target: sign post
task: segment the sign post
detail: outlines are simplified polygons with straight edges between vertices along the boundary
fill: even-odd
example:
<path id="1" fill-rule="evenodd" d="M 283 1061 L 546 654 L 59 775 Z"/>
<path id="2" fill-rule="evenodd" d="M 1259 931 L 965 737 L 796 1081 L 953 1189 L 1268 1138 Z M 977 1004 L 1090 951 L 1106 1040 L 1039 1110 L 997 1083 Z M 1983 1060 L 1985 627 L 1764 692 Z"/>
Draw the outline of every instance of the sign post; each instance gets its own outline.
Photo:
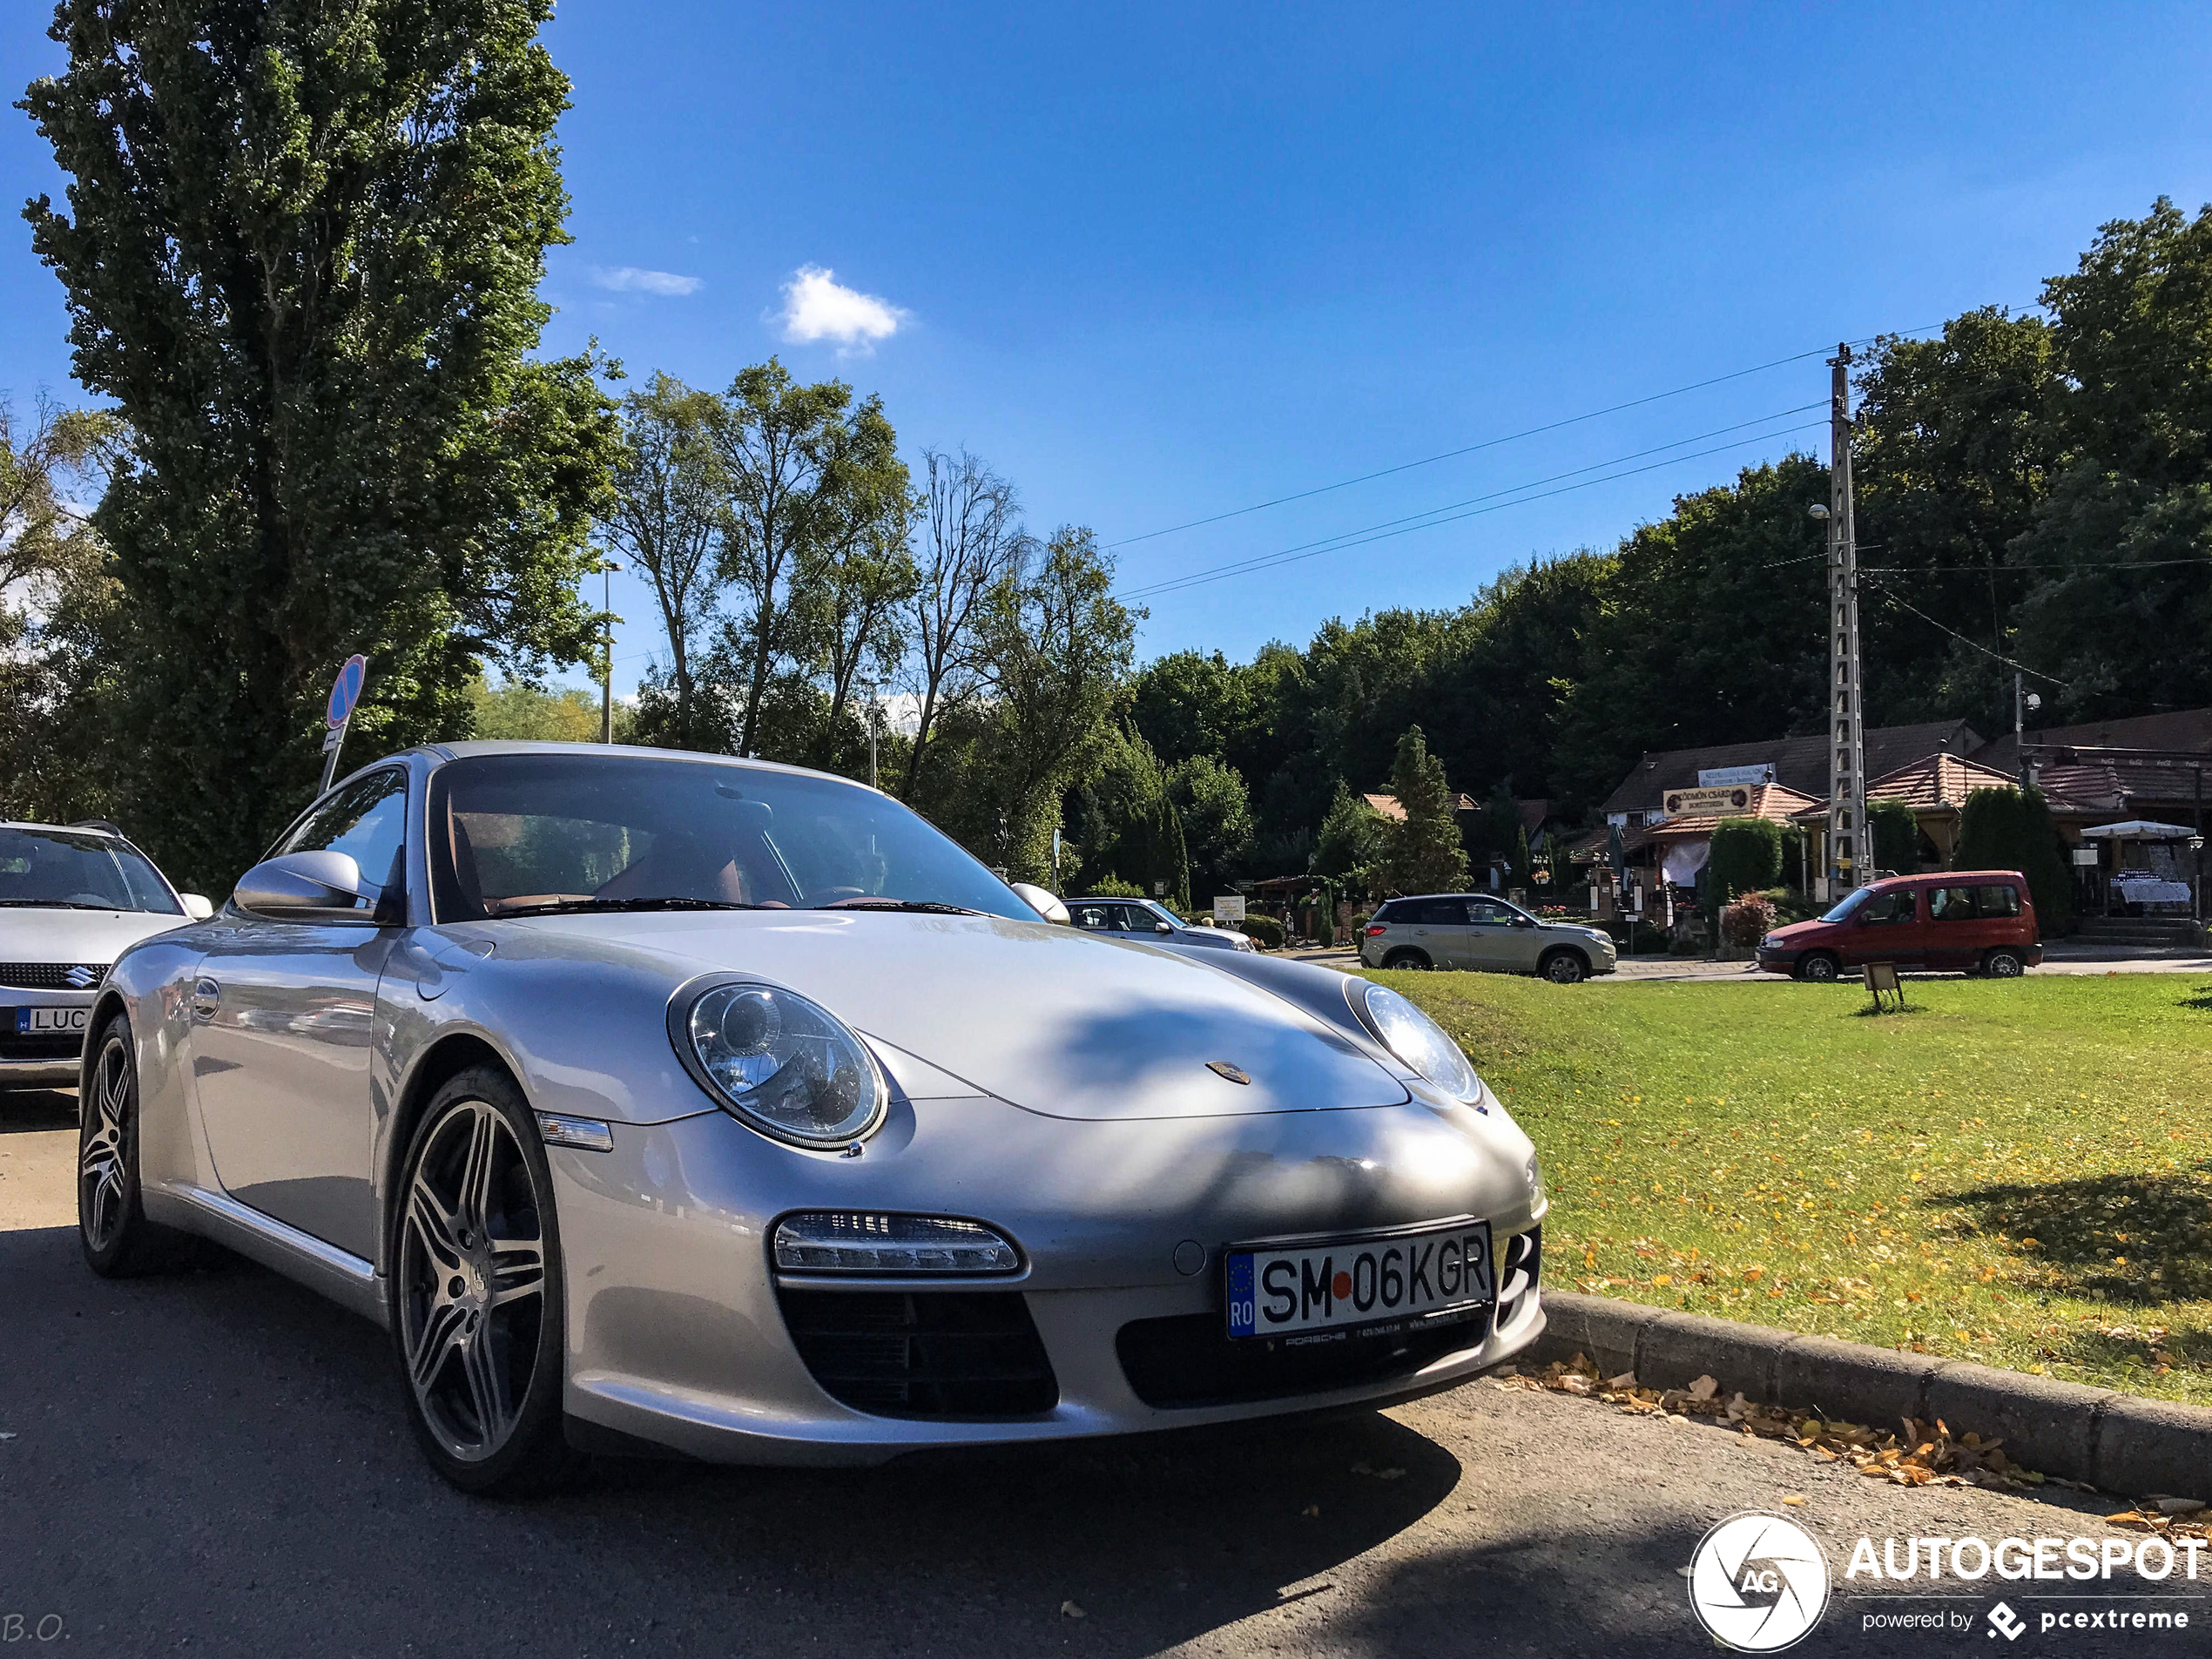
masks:
<path id="1" fill-rule="evenodd" d="M 325 761 L 320 792 L 327 792 L 336 772 L 341 750 L 352 713 L 358 703 L 365 680 L 367 657 L 355 653 L 341 668 L 329 695 L 326 713 L 327 732 L 323 745 Z"/>

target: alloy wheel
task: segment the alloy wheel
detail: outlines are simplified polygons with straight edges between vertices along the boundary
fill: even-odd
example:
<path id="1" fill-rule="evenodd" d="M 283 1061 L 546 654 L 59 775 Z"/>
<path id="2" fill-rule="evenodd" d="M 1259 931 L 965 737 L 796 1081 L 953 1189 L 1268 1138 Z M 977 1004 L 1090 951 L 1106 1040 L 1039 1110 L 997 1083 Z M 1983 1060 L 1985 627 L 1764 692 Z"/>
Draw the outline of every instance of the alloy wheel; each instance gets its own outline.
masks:
<path id="1" fill-rule="evenodd" d="M 94 1075 L 91 1100 L 86 1103 L 79 1158 L 79 1216 L 86 1242 L 95 1252 L 111 1250 L 121 1234 L 128 1212 L 126 1184 L 131 1116 L 131 1055 L 128 1044 L 119 1034 L 110 1036 L 101 1052 Z"/>
<path id="2" fill-rule="evenodd" d="M 1581 981 L 1586 974 L 1581 959 L 1570 952 L 1562 951 L 1554 954 L 1545 965 L 1545 975 L 1551 982 L 1561 985 L 1571 985 Z"/>
<path id="3" fill-rule="evenodd" d="M 409 1177 L 399 1239 L 399 1305 L 402 1355 L 421 1414 L 446 1451 L 462 1461 L 481 1461 L 499 1451 L 515 1430 L 535 1372 L 545 1308 L 546 1268 L 542 1203 L 530 1167 L 505 1119 L 486 1101 L 463 1098 L 452 1103 L 424 1138 Z"/>

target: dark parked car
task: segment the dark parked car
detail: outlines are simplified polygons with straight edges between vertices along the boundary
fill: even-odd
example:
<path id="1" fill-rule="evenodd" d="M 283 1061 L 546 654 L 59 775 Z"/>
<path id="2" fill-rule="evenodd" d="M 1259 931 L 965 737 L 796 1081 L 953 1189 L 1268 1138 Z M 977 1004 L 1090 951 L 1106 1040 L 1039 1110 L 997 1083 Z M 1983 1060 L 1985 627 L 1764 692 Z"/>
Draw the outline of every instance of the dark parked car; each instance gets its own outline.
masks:
<path id="1" fill-rule="evenodd" d="M 2027 881 L 2020 872 L 1964 871 L 1882 880 L 1854 891 L 1820 918 L 1782 927 L 1764 936 L 1756 957 L 1759 968 L 1815 981 L 1831 981 L 1870 962 L 1890 962 L 1906 969 L 1959 970 L 1995 978 L 2013 978 L 2042 960 L 2037 921 Z"/>

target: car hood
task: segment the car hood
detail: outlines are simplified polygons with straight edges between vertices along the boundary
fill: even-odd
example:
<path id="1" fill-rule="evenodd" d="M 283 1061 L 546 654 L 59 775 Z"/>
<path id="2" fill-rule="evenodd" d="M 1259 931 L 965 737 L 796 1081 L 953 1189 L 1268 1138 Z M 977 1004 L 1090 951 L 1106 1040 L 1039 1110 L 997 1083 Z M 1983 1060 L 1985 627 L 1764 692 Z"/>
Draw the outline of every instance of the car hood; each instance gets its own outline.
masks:
<path id="1" fill-rule="evenodd" d="M 23 962 L 109 964 L 131 945 L 144 938 L 186 925 L 184 915 L 125 911 L 0 907 L 0 961 Z"/>
<path id="2" fill-rule="evenodd" d="M 508 924 L 588 948 L 590 941 L 654 952 L 683 978 L 717 968 L 760 976 L 813 999 L 873 1040 L 896 1047 L 981 1091 L 1042 1115 L 1079 1119 L 1194 1117 L 1392 1105 L 1411 1098 L 1399 1082 L 1349 1037 L 1267 992 L 1172 951 L 1090 937 L 1062 927 L 988 918 L 871 913 L 678 914 L 546 918 Z M 1217 1061 L 1243 1072 L 1251 1081 L 1239 1083 L 1208 1068 Z"/>
<path id="3" fill-rule="evenodd" d="M 1786 944 L 1793 941 L 1807 939 L 1829 929 L 1836 925 L 1815 919 L 1793 923 L 1770 929 L 1765 936 Z"/>

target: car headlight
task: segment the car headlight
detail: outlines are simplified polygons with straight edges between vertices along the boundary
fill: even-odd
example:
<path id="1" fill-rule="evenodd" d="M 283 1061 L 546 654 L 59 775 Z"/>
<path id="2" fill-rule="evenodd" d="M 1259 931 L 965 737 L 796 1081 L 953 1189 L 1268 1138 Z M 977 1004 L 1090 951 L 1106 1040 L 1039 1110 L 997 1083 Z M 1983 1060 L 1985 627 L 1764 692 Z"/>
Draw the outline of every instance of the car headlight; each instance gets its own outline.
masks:
<path id="1" fill-rule="evenodd" d="M 884 1087 L 872 1059 L 853 1033 L 825 1009 L 791 991 L 768 985 L 742 981 L 712 986 L 694 997 L 672 1031 L 681 1057 L 727 1110 L 772 1137 L 810 1147 L 839 1146 L 856 1141 L 879 1127 L 886 1107 Z"/>
<path id="2" fill-rule="evenodd" d="M 1530 1208 L 1533 1213 L 1544 1208 L 1545 1197 L 1544 1185 L 1539 1157 L 1532 1152 L 1526 1165 L 1525 1175 L 1530 1189 Z"/>
<path id="3" fill-rule="evenodd" d="M 1397 1057 L 1423 1078 L 1457 1098 L 1471 1102 L 1476 1099 L 1481 1087 L 1462 1052 L 1444 1030 L 1406 997 L 1381 985 L 1367 982 L 1363 992 L 1366 1015 L 1381 1040 Z"/>
<path id="4" fill-rule="evenodd" d="M 1771 933 L 1764 936 L 1761 941 L 1761 948 L 1778 948 L 1781 944 L 1778 935 Z"/>

